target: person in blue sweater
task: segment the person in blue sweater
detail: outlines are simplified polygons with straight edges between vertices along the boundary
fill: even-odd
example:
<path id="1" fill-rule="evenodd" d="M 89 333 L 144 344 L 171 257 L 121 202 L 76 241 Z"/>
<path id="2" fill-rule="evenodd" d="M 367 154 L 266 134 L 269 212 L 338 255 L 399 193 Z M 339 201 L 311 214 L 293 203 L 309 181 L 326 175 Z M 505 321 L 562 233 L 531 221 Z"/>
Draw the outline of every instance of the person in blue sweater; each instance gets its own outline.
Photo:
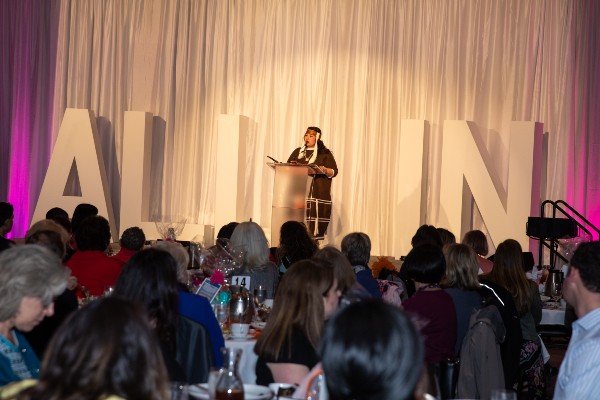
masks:
<path id="1" fill-rule="evenodd" d="M 167 241 L 156 242 L 154 247 L 169 252 L 173 257 L 177 264 L 177 278 L 179 282 L 179 306 L 178 311 L 180 315 L 203 325 L 207 330 L 210 336 L 213 352 L 216 367 L 222 367 L 222 357 L 220 349 L 225 346 L 224 339 L 221 329 L 212 308 L 210 302 L 207 298 L 188 292 L 187 285 L 188 278 L 187 269 L 189 261 L 189 256 L 186 250 L 180 243 Z"/>
<path id="2" fill-rule="evenodd" d="M 341 246 L 342 253 L 347 257 L 357 277 L 357 281 L 370 293 L 373 298 L 380 299 L 382 298 L 378 283 L 373 276 L 368 264 L 370 259 L 371 243 L 369 236 L 361 232 L 354 232 L 345 236 L 342 241 Z"/>

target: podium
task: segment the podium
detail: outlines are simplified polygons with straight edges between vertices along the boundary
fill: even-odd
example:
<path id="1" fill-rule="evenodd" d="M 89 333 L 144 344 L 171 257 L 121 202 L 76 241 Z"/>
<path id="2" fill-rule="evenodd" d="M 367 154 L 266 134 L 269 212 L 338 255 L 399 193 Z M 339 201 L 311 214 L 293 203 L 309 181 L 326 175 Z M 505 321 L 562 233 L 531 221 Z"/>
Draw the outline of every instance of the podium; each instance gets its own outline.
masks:
<path id="1" fill-rule="evenodd" d="M 296 221 L 306 223 L 306 213 L 307 195 L 310 191 L 312 180 L 308 177 L 325 173 L 322 170 L 315 166 L 303 164 L 279 163 L 266 163 L 275 170 L 272 205 L 271 232 L 271 246 L 278 246 L 279 244 L 281 226 L 288 221 Z"/>

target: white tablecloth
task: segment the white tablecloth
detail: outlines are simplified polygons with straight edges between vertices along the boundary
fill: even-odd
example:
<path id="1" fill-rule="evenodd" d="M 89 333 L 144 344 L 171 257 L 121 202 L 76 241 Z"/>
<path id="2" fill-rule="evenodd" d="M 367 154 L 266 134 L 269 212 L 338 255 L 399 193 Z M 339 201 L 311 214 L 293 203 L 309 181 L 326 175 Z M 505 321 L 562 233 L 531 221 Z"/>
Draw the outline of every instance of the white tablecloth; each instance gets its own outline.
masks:
<path id="1" fill-rule="evenodd" d="M 565 321 L 565 309 L 566 308 L 562 307 L 557 309 L 553 309 L 543 308 L 542 311 L 542 318 L 540 324 L 560 324 L 564 325 Z"/>
<path id="2" fill-rule="evenodd" d="M 255 369 L 258 357 L 253 350 L 256 340 L 252 339 L 253 340 L 245 340 L 241 341 L 235 340 L 225 340 L 225 346 L 226 348 L 242 349 L 243 351 L 239 366 L 239 370 L 240 376 L 245 384 L 256 384 L 256 376 Z"/>

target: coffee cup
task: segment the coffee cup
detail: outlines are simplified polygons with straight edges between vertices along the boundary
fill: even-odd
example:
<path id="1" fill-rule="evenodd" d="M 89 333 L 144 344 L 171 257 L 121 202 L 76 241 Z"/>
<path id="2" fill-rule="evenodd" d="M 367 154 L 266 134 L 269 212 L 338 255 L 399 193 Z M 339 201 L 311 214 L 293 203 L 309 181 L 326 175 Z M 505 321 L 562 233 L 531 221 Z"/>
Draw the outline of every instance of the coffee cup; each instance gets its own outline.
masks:
<path id="1" fill-rule="evenodd" d="M 231 334 L 233 338 L 243 338 L 247 336 L 248 336 L 250 324 L 234 323 L 230 325 Z"/>

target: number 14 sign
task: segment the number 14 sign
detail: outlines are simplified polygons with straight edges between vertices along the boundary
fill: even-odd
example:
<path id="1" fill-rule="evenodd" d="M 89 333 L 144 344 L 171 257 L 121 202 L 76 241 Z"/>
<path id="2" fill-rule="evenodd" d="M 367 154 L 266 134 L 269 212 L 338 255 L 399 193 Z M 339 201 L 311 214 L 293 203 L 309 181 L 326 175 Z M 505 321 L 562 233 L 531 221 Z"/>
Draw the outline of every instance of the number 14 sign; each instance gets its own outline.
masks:
<path id="1" fill-rule="evenodd" d="M 250 290 L 250 286 L 251 278 L 250 276 L 233 276 L 231 281 L 232 285 L 236 285 L 243 286 L 245 289 Z"/>

